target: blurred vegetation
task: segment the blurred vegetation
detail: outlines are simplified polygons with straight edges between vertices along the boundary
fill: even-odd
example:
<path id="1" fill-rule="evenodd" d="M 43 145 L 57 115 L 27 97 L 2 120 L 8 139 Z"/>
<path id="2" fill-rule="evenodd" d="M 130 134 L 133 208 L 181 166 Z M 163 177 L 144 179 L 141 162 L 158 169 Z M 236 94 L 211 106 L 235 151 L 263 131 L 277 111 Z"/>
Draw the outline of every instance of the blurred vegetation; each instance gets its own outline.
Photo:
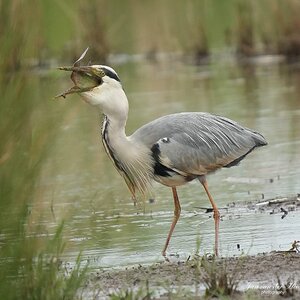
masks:
<path id="1" fill-rule="evenodd" d="M 242 56 L 251 56 L 259 54 L 282 54 L 289 58 L 297 58 L 300 53 L 300 2 L 293 0 L 272 0 L 254 1 L 232 0 L 223 1 L 215 0 L 160 1 L 116 0 L 112 1 L 98 0 L 85 1 L 21 0 L 1 0 L 0 5 L 0 88 L 1 92 L 0 129 L 0 256 L 0 299 L 41 299 L 45 289 L 50 293 L 48 299 L 72 299 L 83 281 L 85 268 L 80 269 L 80 259 L 72 272 L 65 276 L 58 264 L 63 248 L 62 243 L 63 229 L 59 224 L 55 235 L 45 234 L 45 229 L 32 222 L 31 209 L 34 199 L 39 199 L 36 190 L 41 169 L 41 162 L 46 159 L 61 116 L 53 118 L 53 124 L 43 122 L 43 118 L 36 115 L 41 108 L 39 102 L 41 81 L 28 74 L 28 68 L 50 67 L 62 62 L 66 63 L 74 61 L 82 50 L 89 46 L 94 60 L 103 63 L 108 60 L 110 54 L 126 54 L 142 53 L 153 59 L 158 52 L 177 52 L 194 57 L 193 61 L 197 63 L 214 51 L 222 51 L 230 49 Z M 21 102 L 22 98 L 32 99 L 28 102 Z M 42 219 L 43 207 L 39 211 Z"/>
<path id="2" fill-rule="evenodd" d="M 40 195 L 37 190 L 42 163 L 45 161 L 56 133 L 55 129 L 60 120 L 54 117 L 46 122 L 43 118 L 42 102 L 40 101 L 41 81 L 25 72 L 18 72 L 2 73 L 0 84 L 1 91 L 0 130 L 1 141 L 0 146 L 0 267 L 0 299 L 73 299 L 83 279 L 85 268 L 81 268 L 79 259 L 74 269 L 70 270 L 67 275 L 60 263 L 64 248 L 64 243 L 62 239 L 62 232 L 63 226 L 58 224 L 57 228 L 51 234 L 37 221 L 42 215 L 45 208 L 41 207 L 35 210 L 40 216 L 31 213 L 34 202 L 39 200 Z"/>
<path id="3" fill-rule="evenodd" d="M 249 1 L 237 0 L 220 1 L 216 0 L 158 1 L 119 0 L 109 1 L 102 0 L 76 1 L 67 0 L 62 2 L 46 0 L 2 0 L 0 4 L 0 66 L 15 70 L 24 65 L 43 65 L 50 62 L 54 57 L 64 61 L 73 61 L 82 50 L 90 46 L 94 60 L 105 62 L 110 54 L 121 53 L 143 53 L 152 55 L 158 52 L 175 52 L 194 55 L 196 59 L 207 56 L 211 51 L 218 50 L 222 51 L 228 47 L 241 55 L 250 56 L 260 54 L 282 54 L 288 57 L 297 57 L 300 52 L 300 23 L 299 19 L 300 5 L 299 1 L 291 0 L 282 1 L 278 0 Z"/>

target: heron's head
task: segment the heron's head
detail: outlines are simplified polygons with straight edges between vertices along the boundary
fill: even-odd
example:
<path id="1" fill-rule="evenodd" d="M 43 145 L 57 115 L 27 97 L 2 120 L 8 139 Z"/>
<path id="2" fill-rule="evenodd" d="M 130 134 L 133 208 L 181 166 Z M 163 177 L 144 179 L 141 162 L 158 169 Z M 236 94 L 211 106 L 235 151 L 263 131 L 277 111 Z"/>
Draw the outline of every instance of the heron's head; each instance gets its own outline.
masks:
<path id="1" fill-rule="evenodd" d="M 84 101 L 94 106 L 100 107 L 103 112 L 110 115 L 116 113 L 124 112 L 126 114 L 128 109 L 128 105 L 126 96 L 124 92 L 118 75 L 111 67 L 103 65 L 79 66 L 74 66 L 70 67 L 62 67 L 58 69 L 68 71 L 72 71 L 71 78 L 74 84 L 74 86 L 56 97 L 66 97 L 67 95 L 76 93 L 81 95 Z"/>

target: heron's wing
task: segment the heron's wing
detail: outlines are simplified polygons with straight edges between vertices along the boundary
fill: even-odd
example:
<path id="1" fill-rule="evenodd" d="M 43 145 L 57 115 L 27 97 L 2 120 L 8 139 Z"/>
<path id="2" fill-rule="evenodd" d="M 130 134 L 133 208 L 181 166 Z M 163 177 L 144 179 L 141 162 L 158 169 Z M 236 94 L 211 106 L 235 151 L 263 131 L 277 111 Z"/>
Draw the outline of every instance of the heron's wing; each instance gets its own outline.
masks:
<path id="1" fill-rule="evenodd" d="M 202 175 L 221 167 L 235 165 L 256 147 L 261 146 L 266 144 L 265 139 L 259 134 L 247 128 L 240 126 L 235 122 L 226 118 L 213 115 L 206 113 L 180 113 L 166 116 L 158 119 L 142 127 L 132 135 L 132 138 L 144 143 L 151 148 L 155 159 L 158 159 L 163 166 L 183 174 L 192 175 Z"/>

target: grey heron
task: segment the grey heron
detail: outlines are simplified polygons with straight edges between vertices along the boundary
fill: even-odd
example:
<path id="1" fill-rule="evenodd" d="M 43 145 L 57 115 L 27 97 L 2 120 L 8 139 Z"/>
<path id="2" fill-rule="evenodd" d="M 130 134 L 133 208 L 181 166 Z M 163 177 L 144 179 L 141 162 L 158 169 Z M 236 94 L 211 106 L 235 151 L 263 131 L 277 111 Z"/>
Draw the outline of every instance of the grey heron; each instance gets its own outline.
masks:
<path id="1" fill-rule="evenodd" d="M 63 67 L 59 69 L 72 71 L 71 78 L 75 86 L 56 97 L 64 96 L 74 93 L 80 94 L 84 101 L 100 109 L 104 115 L 102 131 L 102 139 L 105 150 L 114 165 L 125 181 L 133 197 L 138 193 L 145 195 L 153 180 L 171 188 L 174 202 L 174 215 L 165 244 L 161 254 L 165 256 L 173 231 L 180 216 L 181 208 L 176 188 L 193 180 L 198 180 L 202 185 L 212 206 L 215 226 L 215 243 L 214 247 L 215 255 L 218 255 L 218 241 L 220 213 L 209 191 L 206 176 L 211 173 L 223 167 L 227 168 L 236 165 L 257 147 L 267 145 L 265 138 L 259 133 L 243 126 L 227 118 L 203 112 L 183 112 L 163 116 L 139 128 L 130 136 L 126 136 L 125 129 L 129 107 L 127 98 L 118 75 L 111 67 L 102 65 L 78 66 L 78 62 L 84 55 L 71 67 Z"/>

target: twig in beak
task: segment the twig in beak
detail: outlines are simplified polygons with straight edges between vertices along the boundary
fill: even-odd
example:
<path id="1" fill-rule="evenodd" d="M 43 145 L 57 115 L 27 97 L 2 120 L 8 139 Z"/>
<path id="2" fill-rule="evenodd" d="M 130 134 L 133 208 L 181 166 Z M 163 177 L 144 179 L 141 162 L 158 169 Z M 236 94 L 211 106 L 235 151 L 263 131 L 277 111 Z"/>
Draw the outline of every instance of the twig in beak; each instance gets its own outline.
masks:
<path id="1" fill-rule="evenodd" d="M 86 49 L 81 55 L 78 60 L 75 61 L 73 66 L 77 66 L 80 61 L 84 58 L 86 54 L 89 49 L 89 47 L 86 48 Z"/>

